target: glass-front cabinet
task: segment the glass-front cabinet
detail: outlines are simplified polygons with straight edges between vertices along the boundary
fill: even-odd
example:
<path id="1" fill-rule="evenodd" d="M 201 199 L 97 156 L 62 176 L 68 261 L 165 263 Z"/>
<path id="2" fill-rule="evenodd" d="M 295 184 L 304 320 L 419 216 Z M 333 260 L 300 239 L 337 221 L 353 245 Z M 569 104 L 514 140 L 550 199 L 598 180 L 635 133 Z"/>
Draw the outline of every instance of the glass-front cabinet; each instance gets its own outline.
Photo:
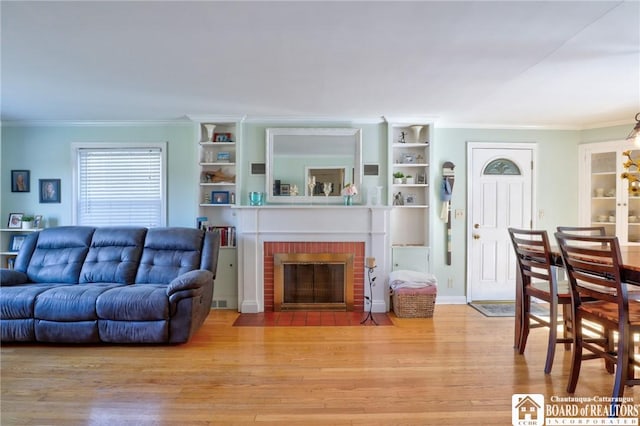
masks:
<path id="1" fill-rule="evenodd" d="M 582 226 L 604 226 L 607 235 L 617 235 L 621 243 L 640 243 L 640 192 L 633 189 L 637 184 L 621 177 L 623 173 L 627 172 L 635 176 L 640 176 L 637 169 L 633 167 L 626 169 L 625 164 L 630 158 L 624 153 L 628 151 L 630 156 L 633 160 L 640 159 L 640 148 L 627 141 L 608 142 L 580 145 L 580 152 L 580 222 Z"/>

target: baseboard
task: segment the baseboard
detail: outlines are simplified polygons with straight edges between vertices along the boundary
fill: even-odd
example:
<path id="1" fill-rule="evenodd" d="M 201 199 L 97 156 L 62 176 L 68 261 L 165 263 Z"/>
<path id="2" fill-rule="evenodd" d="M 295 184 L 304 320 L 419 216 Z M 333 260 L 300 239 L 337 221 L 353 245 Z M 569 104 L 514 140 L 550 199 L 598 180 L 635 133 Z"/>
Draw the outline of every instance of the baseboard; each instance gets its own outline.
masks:
<path id="1" fill-rule="evenodd" d="M 467 300 L 466 296 L 442 296 L 438 295 L 436 298 L 436 305 L 441 304 L 467 304 Z"/>

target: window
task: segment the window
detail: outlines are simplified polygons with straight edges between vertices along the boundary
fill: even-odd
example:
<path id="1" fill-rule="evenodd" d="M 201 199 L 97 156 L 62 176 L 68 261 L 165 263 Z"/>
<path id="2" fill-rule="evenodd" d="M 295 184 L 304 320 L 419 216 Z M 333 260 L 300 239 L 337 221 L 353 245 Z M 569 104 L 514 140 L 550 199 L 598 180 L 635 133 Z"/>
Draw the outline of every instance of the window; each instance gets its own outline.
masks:
<path id="1" fill-rule="evenodd" d="M 166 226 L 166 209 L 165 144 L 151 144 L 130 146 L 114 145 L 93 145 L 75 145 L 76 161 L 76 174 L 74 203 L 75 223 L 79 225 L 102 226 L 112 226 L 133 225 L 149 227 Z"/>
<path id="2" fill-rule="evenodd" d="M 488 164 L 484 170 L 483 174 L 488 175 L 521 175 L 520 169 L 514 162 L 508 159 L 501 158 L 492 161 Z"/>

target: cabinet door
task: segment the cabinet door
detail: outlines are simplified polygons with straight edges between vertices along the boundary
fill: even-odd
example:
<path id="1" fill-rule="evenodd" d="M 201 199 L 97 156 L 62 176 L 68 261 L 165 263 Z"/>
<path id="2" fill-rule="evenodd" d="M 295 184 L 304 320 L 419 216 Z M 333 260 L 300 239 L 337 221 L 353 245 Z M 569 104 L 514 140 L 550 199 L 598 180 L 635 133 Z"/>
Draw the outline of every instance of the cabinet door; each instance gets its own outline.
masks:
<path id="1" fill-rule="evenodd" d="M 392 247 L 392 270 L 410 270 L 420 272 L 429 272 L 429 251 L 428 247 Z"/>
<path id="2" fill-rule="evenodd" d="M 616 226 L 616 222 L 620 213 L 618 209 L 619 204 L 618 200 L 621 196 L 621 192 L 618 188 L 619 177 L 618 174 L 618 165 L 619 159 L 617 151 L 611 150 L 602 152 L 597 151 L 589 153 L 587 160 L 589 164 L 590 172 L 590 176 L 588 180 L 590 184 L 587 190 L 589 194 L 589 216 L 588 221 L 593 226 L 604 226 L 606 230 L 607 235 L 614 235 L 617 233 Z"/>
<path id="3" fill-rule="evenodd" d="M 238 290 L 237 276 L 236 249 L 232 248 L 220 249 L 214 286 L 213 307 L 234 309 L 237 308 Z"/>
<path id="4" fill-rule="evenodd" d="M 584 226 L 604 226 L 607 235 L 616 235 L 622 244 L 640 242 L 640 192 L 630 191 L 628 181 L 620 177 L 625 170 L 623 165 L 627 159 L 623 154 L 629 147 L 625 141 L 590 144 L 580 147 L 584 154 L 580 172 L 582 186 L 580 190 L 580 224 Z M 631 150 L 632 159 L 640 159 L 640 150 Z"/>
<path id="5" fill-rule="evenodd" d="M 627 237 L 622 241 L 633 242 L 640 242 L 640 182 L 630 182 L 625 179 L 619 179 L 620 183 L 619 207 L 620 213 L 619 227 L 624 227 L 619 233 L 619 238 Z M 640 149 L 631 150 L 631 158 L 634 160 L 640 160 Z M 634 167 L 628 172 L 634 175 L 640 177 L 640 173 L 638 173 Z M 620 164 L 628 158 L 620 154 L 619 159 Z M 626 171 L 623 167 L 622 172 Z"/>

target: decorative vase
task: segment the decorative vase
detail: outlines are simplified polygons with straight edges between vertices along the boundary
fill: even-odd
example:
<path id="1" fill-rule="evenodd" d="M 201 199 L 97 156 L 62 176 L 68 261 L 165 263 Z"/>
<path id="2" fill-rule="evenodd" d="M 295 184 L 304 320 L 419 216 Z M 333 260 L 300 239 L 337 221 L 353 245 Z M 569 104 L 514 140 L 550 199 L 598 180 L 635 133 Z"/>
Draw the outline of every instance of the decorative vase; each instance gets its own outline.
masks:
<path id="1" fill-rule="evenodd" d="M 420 143 L 420 135 L 421 131 L 424 126 L 420 125 L 414 125 L 410 127 L 413 132 L 414 135 L 414 139 L 415 143 Z"/>
<path id="2" fill-rule="evenodd" d="M 347 206 L 351 206 L 353 203 L 353 196 L 351 195 L 345 195 L 344 198 L 344 205 Z"/>
<path id="3" fill-rule="evenodd" d="M 216 125 L 214 124 L 207 123 L 203 125 L 206 131 L 206 141 L 209 142 L 213 142 L 214 132 Z"/>
<path id="4" fill-rule="evenodd" d="M 22 221 L 22 229 L 32 229 L 33 227 L 33 221 Z"/>

